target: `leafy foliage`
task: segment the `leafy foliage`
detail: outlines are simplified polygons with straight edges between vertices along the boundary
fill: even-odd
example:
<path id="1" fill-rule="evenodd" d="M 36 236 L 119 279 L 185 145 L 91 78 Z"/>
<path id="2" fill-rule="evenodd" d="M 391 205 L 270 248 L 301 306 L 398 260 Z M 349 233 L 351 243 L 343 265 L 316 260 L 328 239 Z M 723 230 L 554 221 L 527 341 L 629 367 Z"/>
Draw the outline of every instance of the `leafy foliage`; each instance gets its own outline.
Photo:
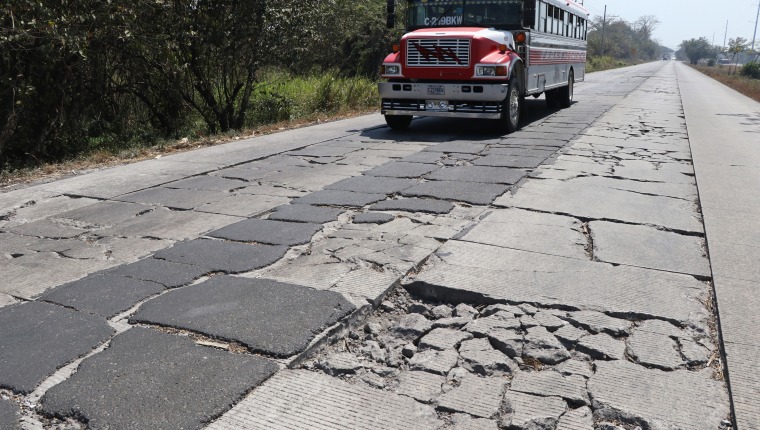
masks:
<path id="1" fill-rule="evenodd" d="M 201 123 L 209 134 L 242 128 L 260 121 L 275 121 L 290 117 L 291 106 L 262 79 L 266 66 L 277 66 L 297 75 L 330 72 L 333 79 L 351 76 L 374 76 L 394 34 L 385 28 L 385 0 L 16 0 L 0 4 L 0 171 L 9 164 L 39 159 L 60 159 L 93 148 L 164 137 L 177 137 Z M 333 81 L 323 81 L 324 110 L 335 109 Z"/>
<path id="2" fill-rule="evenodd" d="M 662 55 L 663 49 L 652 37 L 653 33 L 659 22 L 654 16 L 643 16 L 632 23 L 617 18 L 609 19 L 605 23 L 602 17 L 597 17 L 591 22 L 588 37 L 588 53 L 591 58 L 606 56 L 624 60 L 654 60 Z M 604 33 L 604 43 L 602 43 L 602 33 Z"/>
<path id="3" fill-rule="evenodd" d="M 760 79 L 760 62 L 756 61 L 753 61 L 746 63 L 742 66 L 741 71 L 741 75 L 751 78 L 756 79 Z"/>
<path id="4" fill-rule="evenodd" d="M 680 48 L 683 53 L 689 60 L 691 64 L 697 64 L 700 59 L 709 58 L 716 58 L 717 52 L 715 49 L 705 37 L 700 37 L 702 38 L 686 40 L 681 43 Z"/>

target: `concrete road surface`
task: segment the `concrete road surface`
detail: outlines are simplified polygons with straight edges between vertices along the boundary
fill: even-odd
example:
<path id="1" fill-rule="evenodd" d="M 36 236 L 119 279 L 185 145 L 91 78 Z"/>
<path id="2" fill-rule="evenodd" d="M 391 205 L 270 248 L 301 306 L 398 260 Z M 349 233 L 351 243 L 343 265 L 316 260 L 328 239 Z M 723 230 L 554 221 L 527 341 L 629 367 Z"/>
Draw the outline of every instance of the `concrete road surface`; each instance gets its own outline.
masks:
<path id="1" fill-rule="evenodd" d="M 658 62 L 588 75 L 568 110 L 547 110 L 543 99 L 529 99 L 522 131 L 502 137 L 488 121 L 417 119 L 407 132 L 390 132 L 379 115 L 369 115 L 90 172 L 0 193 L 0 428 L 251 429 L 760 429 L 759 325 L 760 241 L 760 106 L 678 62 Z"/>

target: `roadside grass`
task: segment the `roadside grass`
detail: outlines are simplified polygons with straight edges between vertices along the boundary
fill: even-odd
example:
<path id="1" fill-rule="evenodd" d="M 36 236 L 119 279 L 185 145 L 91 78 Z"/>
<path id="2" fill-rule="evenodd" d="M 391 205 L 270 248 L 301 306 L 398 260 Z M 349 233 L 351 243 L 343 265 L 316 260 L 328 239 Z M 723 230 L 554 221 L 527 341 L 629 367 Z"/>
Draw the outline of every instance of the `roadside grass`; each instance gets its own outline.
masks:
<path id="1" fill-rule="evenodd" d="M 178 152 L 226 143 L 232 141 L 364 114 L 377 110 L 379 99 L 375 80 L 365 77 L 341 78 L 337 72 L 307 76 L 296 76 L 274 69 L 262 71 L 257 91 L 251 96 L 251 107 L 248 113 L 244 129 L 209 136 L 200 119 L 188 121 L 197 125 L 188 129 L 184 137 L 177 139 L 133 139 L 123 142 L 109 140 L 102 145 L 92 141 L 88 152 L 81 153 L 59 162 L 39 162 L 35 160 L 24 166 L 16 166 L 0 172 L 0 192 L 8 191 L 26 183 L 47 181 L 78 174 L 88 170 L 135 162 Z"/>
<path id="2" fill-rule="evenodd" d="M 759 102 L 760 102 L 760 79 L 755 79 L 740 75 L 738 71 L 734 71 L 732 67 L 726 66 L 720 66 L 692 65 L 688 64 L 693 68 L 735 90 Z"/>
<path id="3" fill-rule="evenodd" d="M 588 73 L 625 67 L 641 63 L 642 62 L 619 59 L 609 56 L 588 56 L 585 71 Z"/>

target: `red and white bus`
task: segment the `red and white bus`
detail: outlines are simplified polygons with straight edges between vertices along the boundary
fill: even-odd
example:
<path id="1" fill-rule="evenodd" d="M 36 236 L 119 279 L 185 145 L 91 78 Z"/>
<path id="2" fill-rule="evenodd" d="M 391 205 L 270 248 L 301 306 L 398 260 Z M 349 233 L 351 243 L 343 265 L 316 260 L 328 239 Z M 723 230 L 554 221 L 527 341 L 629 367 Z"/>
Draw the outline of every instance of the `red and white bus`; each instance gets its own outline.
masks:
<path id="1" fill-rule="evenodd" d="M 386 122 L 392 129 L 403 129 L 409 126 L 413 116 L 434 116 L 496 119 L 507 133 L 518 129 L 524 97 L 544 95 L 550 107 L 567 107 L 572 103 L 574 83 L 583 81 L 585 74 L 587 25 L 588 11 L 572 0 L 406 0 L 406 33 L 383 62 L 379 90 Z M 394 25 L 395 0 L 388 0 L 388 26 Z"/>

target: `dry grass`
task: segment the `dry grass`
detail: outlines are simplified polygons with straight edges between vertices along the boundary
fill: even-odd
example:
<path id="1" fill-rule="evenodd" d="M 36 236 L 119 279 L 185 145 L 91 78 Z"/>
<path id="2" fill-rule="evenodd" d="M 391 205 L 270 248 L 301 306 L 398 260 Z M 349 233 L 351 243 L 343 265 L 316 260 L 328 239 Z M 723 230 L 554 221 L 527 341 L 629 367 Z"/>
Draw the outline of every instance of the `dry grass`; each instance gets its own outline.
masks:
<path id="1" fill-rule="evenodd" d="M 731 69 L 727 66 L 716 66 L 712 67 L 700 65 L 691 65 L 691 67 L 735 90 L 759 102 L 760 102 L 760 80 L 754 79 L 739 75 L 737 71 L 730 75 Z"/>
<path id="2" fill-rule="evenodd" d="M 333 114 L 315 114 L 297 120 L 280 122 L 238 132 L 196 139 L 192 140 L 185 138 L 175 141 L 165 141 L 153 146 L 127 149 L 116 152 L 101 150 L 70 160 L 58 163 L 44 163 L 35 167 L 0 172 L 0 193 L 9 191 L 37 183 L 49 182 L 58 179 L 79 174 L 91 170 L 132 163 L 149 159 L 158 158 L 165 155 L 197 149 L 202 147 L 219 145 L 233 141 L 270 134 L 282 131 L 358 116 L 372 112 L 364 110 L 352 110 L 346 109 Z"/>

